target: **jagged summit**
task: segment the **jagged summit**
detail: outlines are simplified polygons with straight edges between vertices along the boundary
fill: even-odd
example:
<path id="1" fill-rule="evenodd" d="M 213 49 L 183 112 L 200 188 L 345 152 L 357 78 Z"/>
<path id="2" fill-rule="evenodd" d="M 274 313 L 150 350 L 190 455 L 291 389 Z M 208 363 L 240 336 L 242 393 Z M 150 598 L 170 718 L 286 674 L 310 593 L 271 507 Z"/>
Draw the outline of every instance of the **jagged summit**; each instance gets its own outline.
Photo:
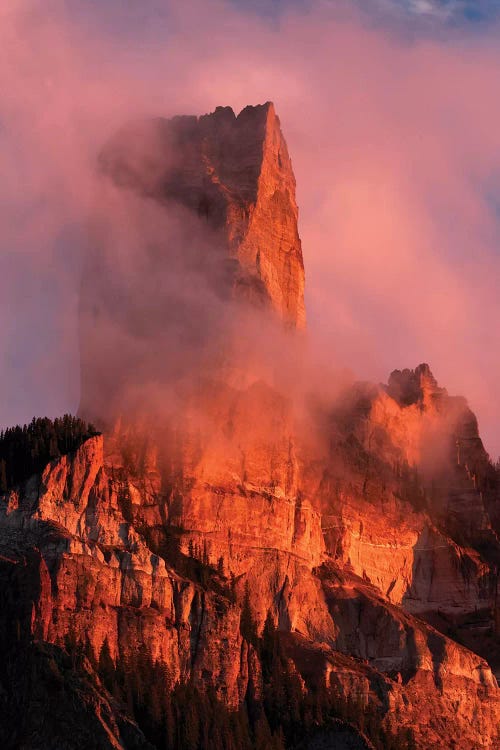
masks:
<path id="1" fill-rule="evenodd" d="M 427 398 L 439 398 L 439 396 L 446 394 L 446 389 L 439 387 L 436 379 L 427 363 L 422 363 L 414 369 L 395 370 L 390 374 L 386 390 L 388 394 L 402 406 L 408 406 L 417 403 L 422 402 Z"/>
<path id="2" fill-rule="evenodd" d="M 219 107 L 210 115 L 161 118 L 127 124 L 106 143 L 99 156 L 102 225 L 87 255 L 80 296 L 81 415 L 100 420 L 123 391 L 144 389 L 145 381 L 159 383 L 171 382 L 187 371 L 207 371 L 216 361 L 231 369 L 239 339 L 255 339 L 265 326 L 282 322 L 286 329 L 296 330 L 305 327 L 304 270 L 295 196 L 295 179 L 287 147 L 272 102 L 246 107 L 236 116 L 231 107 Z M 243 332 L 242 319 L 249 320 L 252 330 Z M 109 192 L 110 180 L 120 189 Z"/>
<path id="3" fill-rule="evenodd" d="M 285 140 L 272 101 L 261 105 L 247 106 L 236 116 L 231 107 L 217 107 L 213 113 L 201 116 L 177 116 L 171 119 L 160 118 L 128 124 L 108 142 L 100 154 L 100 167 L 119 185 L 131 188 L 162 203 L 180 203 L 207 221 L 210 226 L 219 231 L 229 257 L 239 261 L 234 281 L 239 293 L 269 303 L 290 326 L 301 328 L 305 323 L 303 258 L 297 223 L 298 211 L 295 199 L 295 180 Z"/>

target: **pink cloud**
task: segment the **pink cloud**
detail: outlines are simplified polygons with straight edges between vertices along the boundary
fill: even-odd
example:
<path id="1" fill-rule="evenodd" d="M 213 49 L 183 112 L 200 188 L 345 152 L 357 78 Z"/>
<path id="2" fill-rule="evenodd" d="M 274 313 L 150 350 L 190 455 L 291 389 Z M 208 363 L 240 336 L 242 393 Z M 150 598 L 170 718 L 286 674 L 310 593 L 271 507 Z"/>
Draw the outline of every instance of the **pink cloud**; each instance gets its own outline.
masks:
<path id="1" fill-rule="evenodd" d="M 302 13 L 291 11 L 274 25 L 224 2 L 165 3 L 171 20 L 158 22 L 158 27 L 117 33 L 85 23 L 76 28 L 70 15 L 40 2 L 12 3 L 0 18 L 0 46 L 5 58 L 0 66 L 2 167 L 0 223 L 2 238 L 1 304 L 5 326 L 0 335 L 0 351 L 10 358 L 17 347 L 35 351 L 22 365 L 36 373 L 26 407 L 38 411 L 75 408 L 78 388 L 76 318 L 79 260 L 67 260 L 79 243 L 61 244 L 61 233 L 84 224 L 94 191 L 93 160 L 99 145 L 122 121 L 147 114 L 202 113 L 226 103 L 238 110 L 246 104 L 274 100 L 284 128 L 296 172 L 305 263 L 310 337 L 335 361 L 353 367 L 360 378 L 385 379 L 390 370 L 429 361 L 439 381 L 452 392 L 465 394 L 479 417 L 481 430 L 493 455 L 500 452 L 498 381 L 500 372 L 498 284 L 500 280 L 500 218 L 498 198 L 500 163 L 500 106 L 496 95 L 500 82 L 500 56 L 493 36 L 410 41 L 381 28 L 369 28 L 355 12 L 335 11 L 318 2 Z M 56 343 L 49 336 L 42 356 L 30 338 L 31 316 L 46 314 L 49 321 L 62 315 L 64 329 Z M 8 361 L 1 378 L 2 393 L 16 393 L 16 364 Z M 15 406 L 0 413 L 1 422 L 30 418 Z M 32 277 L 30 299 L 23 301 L 19 269 Z M 53 295 L 37 287 L 36 279 L 54 277 Z"/>

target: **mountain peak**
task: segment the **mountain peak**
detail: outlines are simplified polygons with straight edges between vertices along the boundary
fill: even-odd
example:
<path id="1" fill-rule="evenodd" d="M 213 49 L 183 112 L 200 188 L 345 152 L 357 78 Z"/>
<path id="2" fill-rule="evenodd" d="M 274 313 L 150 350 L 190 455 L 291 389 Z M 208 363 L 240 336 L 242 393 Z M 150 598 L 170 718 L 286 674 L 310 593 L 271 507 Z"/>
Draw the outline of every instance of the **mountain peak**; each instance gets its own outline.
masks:
<path id="1" fill-rule="evenodd" d="M 389 395 L 402 406 L 407 406 L 434 398 L 447 392 L 444 388 L 439 387 L 436 379 L 427 363 L 422 363 L 414 369 L 395 370 L 390 374 L 386 391 Z"/>
<path id="2" fill-rule="evenodd" d="M 298 231 L 298 211 L 295 198 L 295 179 L 287 147 L 273 103 L 269 101 L 263 104 L 247 106 L 236 116 L 231 106 L 218 106 L 213 113 L 200 116 L 177 116 L 171 119 L 160 118 L 128 124 L 112 137 L 104 147 L 99 158 L 101 170 L 119 186 L 130 188 L 163 204 L 181 204 L 206 221 L 210 227 L 219 233 L 228 257 L 237 261 L 234 288 L 236 294 L 273 309 L 289 327 L 303 328 L 305 324 L 304 291 L 304 272 L 301 243 Z"/>

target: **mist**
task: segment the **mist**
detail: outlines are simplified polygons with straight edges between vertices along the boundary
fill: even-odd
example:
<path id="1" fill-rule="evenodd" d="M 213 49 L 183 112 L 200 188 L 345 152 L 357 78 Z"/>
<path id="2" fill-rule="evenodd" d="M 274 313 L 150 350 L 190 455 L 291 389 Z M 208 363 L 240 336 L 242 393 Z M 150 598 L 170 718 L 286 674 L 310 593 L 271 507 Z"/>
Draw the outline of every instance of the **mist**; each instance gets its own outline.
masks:
<path id="1" fill-rule="evenodd" d="M 305 264 L 309 346 L 318 360 L 353 369 L 359 378 L 385 381 L 390 371 L 428 361 L 439 382 L 452 393 L 463 393 L 478 416 L 480 430 L 493 457 L 500 451 L 498 388 L 500 362 L 496 333 L 498 328 L 500 135 L 496 97 L 500 74 L 496 27 L 480 36 L 463 30 L 415 37 L 389 22 L 373 24 L 361 13 L 338 3 L 334 9 L 319 3 L 285 10 L 273 20 L 224 2 L 141 4 L 141 11 L 118 2 L 106 4 L 106 11 L 92 3 L 17 2 L 0 11 L 0 69 L 1 237 L 0 300 L 3 324 L 0 331 L 2 405 L 0 419 L 2 426 L 30 420 L 35 413 L 53 415 L 78 409 L 80 394 L 78 318 L 81 279 L 94 247 L 105 247 L 121 254 L 118 277 L 126 280 L 129 270 L 147 298 L 158 281 L 131 265 L 137 243 L 180 242 L 182 219 L 136 197 L 103 188 L 96 157 L 106 140 L 126 122 L 153 116 L 210 112 L 219 104 L 240 108 L 273 99 L 294 162 Z M 187 337 L 183 326 L 195 320 L 209 327 L 235 325 L 217 291 L 195 271 L 181 296 L 181 305 L 198 306 L 197 317 L 180 317 L 181 328 L 169 326 L 168 348 Z M 161 374 L 200 367 L 199 346 L 183 347 L 181 360 L 161 361 Z M 135 359 L 143 361 L 148 337 L 135 336 Z M 273 333 L 261 341 L 263 352 L 281 347 Z M 196 226 L 181 246 L 198 247 Z M 249 348 L 255 350 L 258 335 L 248 333 Z M 204 326 L 192 328 L 193 342 Z M 217 237 L 202 240 L 217 248 Z"/>

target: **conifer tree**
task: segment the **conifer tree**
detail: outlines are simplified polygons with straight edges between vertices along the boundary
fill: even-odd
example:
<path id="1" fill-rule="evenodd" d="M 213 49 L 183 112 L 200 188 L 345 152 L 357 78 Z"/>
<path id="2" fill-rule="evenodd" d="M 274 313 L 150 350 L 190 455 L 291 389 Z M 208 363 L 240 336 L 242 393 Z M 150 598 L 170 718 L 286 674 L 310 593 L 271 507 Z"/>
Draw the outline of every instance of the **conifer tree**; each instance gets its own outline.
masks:
<path id="1" fill-rule="evenodd" d="M 249 585 L 247 579 L 245 586 L 243 604 L 240 619 L 240 633 L 246 641 L 256 647 L 258 646 L 258 640 L 257 627 L 253 615 L 251 607 Z"/>
<path id="2" fill-rule="evenodd" d="M 98 662 L 98 672 L 104 684 L 109 691 L 113 692 L 115 683 L 115 665 L 111 655 L 108 639 L 106 637 L 102 645 Z"/>

